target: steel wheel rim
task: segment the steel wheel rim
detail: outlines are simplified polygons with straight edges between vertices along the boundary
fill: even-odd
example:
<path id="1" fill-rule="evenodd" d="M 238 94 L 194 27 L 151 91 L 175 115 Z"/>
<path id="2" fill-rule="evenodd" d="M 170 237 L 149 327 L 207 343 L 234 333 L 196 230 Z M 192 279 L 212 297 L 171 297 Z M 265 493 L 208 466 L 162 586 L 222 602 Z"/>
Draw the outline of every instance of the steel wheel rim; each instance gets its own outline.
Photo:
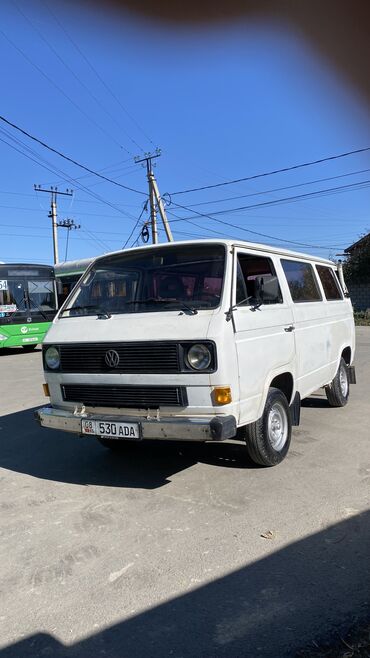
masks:
<path id="1" fill-rule="evenodd" d="M 348 391 L 348 379 L 346 370 L 343 364 L 340 368 L 339 375 L 339 379 L 340 389 L 342 394 L 344 398 L 347 397 Z"/>
<path id="2" fill-rule="evenodd" d="M 280 402 L 275 402 L 271 408 L 268 415 L 268 420 L 267 424 L 269 441 L 272 447 L 275 451 L 281 451 L 287 441 L 288 435 L 288 421 L 286 411 L 284 407 Z"/>

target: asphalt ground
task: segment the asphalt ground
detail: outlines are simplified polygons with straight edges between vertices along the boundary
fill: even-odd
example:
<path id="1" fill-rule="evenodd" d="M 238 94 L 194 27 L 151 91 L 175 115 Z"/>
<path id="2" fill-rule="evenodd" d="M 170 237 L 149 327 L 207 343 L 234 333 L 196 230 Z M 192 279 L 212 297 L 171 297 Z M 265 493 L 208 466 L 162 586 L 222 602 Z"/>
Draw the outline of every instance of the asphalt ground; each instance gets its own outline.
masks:
<path id="1" fill-rule="evenodd" d="M 290 453 L 281 465 L 268 469 L 255 467 L 246 459 L 242 445 L 130 444 L 121 454 L 112 454 L 92 439 L 39 428 L 33 418 L 33 410 L 43 404 L 41 351 L 27 354 L 15 349 L 0 354 L 0 657 L 130 658 L 249 657 L 276 658 L 294 656 L 299 649 L 329 637 L 338 638 L 346 629 L 370 617 L 370 327 L 357 327 L 356 386 L 351 387 L 350 403 L 342 410 L 328 407 L 323 390 L 303 402 L 300 427 L 295 429 Z"/>

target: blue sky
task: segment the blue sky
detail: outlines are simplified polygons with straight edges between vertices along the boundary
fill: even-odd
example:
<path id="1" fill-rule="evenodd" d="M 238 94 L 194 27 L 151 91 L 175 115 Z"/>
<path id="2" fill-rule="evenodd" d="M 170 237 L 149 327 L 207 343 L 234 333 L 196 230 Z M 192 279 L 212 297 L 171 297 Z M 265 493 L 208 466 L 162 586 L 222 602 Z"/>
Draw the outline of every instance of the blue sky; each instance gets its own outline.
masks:
<path id="1" fill-rule="evenodd" d="M 142 21 L 130 14 L 115 20 L 69 5 L 20 1 L 2 3 L 0 50 L 2 89 L 0 114 L 72 158 L 128 186 L 147 192 L 145 170 L 132 159 L 157 146 L 163 150 L 155 171 L 162 194 L 222 182 L 370 146 L 369 111 L 357 91 L 288 24 L 248 20 L 210 28 L 180 28 Z M 331 257 L 369 230 L 370 184 L 350 191 L 216 215 L 221 224 L 195 213 L 208 214 L 332 187 L 370 181 L 370 151 L 312 167 L 209 190 L 172 197 L 175 202 L 194 209 L 187 211 L 171 206 L 167 210 L 194 223 L 176 221 L 172 225 L 176 239 L 221 235 L 280 245 Z M 70 234 L 68 259 L 87 257 L 122 248 L 142 210 L 144 197 L 87 175 L 82 170 L 48 152 L 0 121 L 0 154 L 2 165 L 0 189 L 0 261 L 53 262 L 48 194 L 35 194 L 33 184 L 75 188 L 73 199 L 59 198 L 58 219 L 71 218 L 83 228 Z M 333 179 L 273 193 L 267 191 L 326 178 Z M 59 228 L 60 258 L 64 260 L 66 231 Z M 18 152 L 26 147 L 31 160 Z M 138 227 L 129 244 L 140 236 Z M 39 165 L 42 157 L 51 171 Z M 257 197 L 231 198 L 259 193 Z M 278 239 L 260 237 L 258 232 Z"/>

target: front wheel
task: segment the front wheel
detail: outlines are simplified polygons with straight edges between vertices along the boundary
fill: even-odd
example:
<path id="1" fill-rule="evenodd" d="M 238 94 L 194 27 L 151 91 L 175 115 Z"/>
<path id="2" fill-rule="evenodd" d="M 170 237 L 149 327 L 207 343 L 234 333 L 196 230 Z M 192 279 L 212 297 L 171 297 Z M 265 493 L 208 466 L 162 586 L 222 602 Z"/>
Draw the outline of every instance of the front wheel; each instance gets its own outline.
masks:
<path id="1" fill-rule="evenodd" d="M 342 407 L 347 404 L 349 396 L 349 382 L 347 366 L 343 358 L 341 358 L 338 370 L 333 380 L 325 388 L 326 395 L 330 406 L 335 407 Z"/>
<path id="2" fill-rule="evenodd" d="M 292 425 L 288 401 L 284 394 L 278 389 L 271 387 L 268 393 L 264 410 L 262 417 L 245 428 L 245 438 L 247 451 L 249 456 L 255 463 L 265 466 L 274 466 L 280 463 L 284 459 L 288 452 L 291 440 Z"/>

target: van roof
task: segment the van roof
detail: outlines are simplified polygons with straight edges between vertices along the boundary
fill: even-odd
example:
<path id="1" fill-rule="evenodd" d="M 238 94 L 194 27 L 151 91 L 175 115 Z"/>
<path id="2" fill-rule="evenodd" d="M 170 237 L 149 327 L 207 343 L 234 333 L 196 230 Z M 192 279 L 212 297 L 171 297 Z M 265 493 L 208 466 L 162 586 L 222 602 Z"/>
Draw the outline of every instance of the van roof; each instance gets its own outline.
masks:
<path id="1" fill-rule="evenodd" d="M 160 243 L 153 245 L 145 245 L 124 250 L 115 251 L 99 256 L 91 260 L 99 260 L 112 255 L 116 255 L 128 252 L 142 251 L 147 249 L 172 248 L 180 244 L 184 246 L 203 244 L 223 244 L 228 247 L 235 247 L 249 248 L 254 250 L 312 261 L 333 265 L 336 264 L 331 260 L 303 253 L 264 244 L 237 240 L 221 239 L 206 239 L 179 241 L 168 243 Z"/>

